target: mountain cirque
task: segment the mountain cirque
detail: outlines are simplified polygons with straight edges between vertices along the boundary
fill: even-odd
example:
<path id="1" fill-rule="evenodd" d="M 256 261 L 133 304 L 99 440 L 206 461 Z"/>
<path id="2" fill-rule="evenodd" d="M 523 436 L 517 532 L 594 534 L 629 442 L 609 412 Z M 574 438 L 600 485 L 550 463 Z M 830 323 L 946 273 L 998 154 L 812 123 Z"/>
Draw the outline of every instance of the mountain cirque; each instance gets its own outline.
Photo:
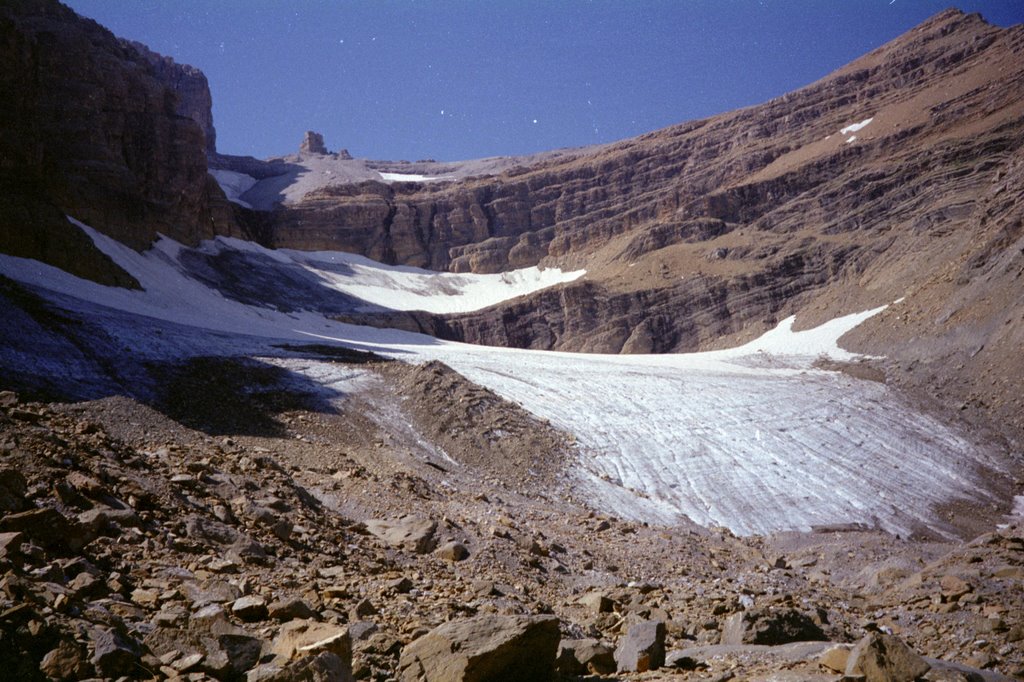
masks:
<path id="1" fill-rule="evenodd" d="M 531 158 L 445 164 L 375 164 L 380 170 L 425 175 L 438 181 L 382 183 L 344 174 L 339 163 L 337 185 L 327 181 L 291 194 L 273 211 L 239 214 L 270 246 L 353 251 L 386 262 L 462 271 L 491 272 L 538 264 L 588 269 L 585 279 L 475 313 L 451 316 L 418 316 L 408 324 L 443 338 L 495 345 L 591 352 L 675 352 L 717 347 L 756 336 L 795 312 L 807 326 L 852 310 L 903 301 L 855 333 L 850 341 L 857 350 L 890 358 L 878 368 L 890 380 L 1016 439 L 1022 434 L 1021 364 L 1024 255 L 1024 169 L 1020 160 L 1024 129 L 1024 30 L 989 27 L 979 16 L 948 11 L 814 84 L 763 105 L 684 124 L 611 145 Z M 387 316 L 369 324 L 394 325 L 395 316 Z"/>
<path id="2" fill-rule="evenodd" d="M 345 680 L 526 679 L 554 674 L 565 679 L 994 680 L 1024 677 L 1024 522 L 1004 507 L 970 511 L 988 530 L 970 541 L 901 538 L 853 525 L 748 537 L 683 523 L 665 528 L 602 515 L 566 493 L 563 468 L 572 463 L 573 438 L 436 362 L 417 367 L 327 345 L 278 348 L 286 359 L 313 357 L 363 377 L 367 387 L 335 410 L 277 366 L 254 357 L 201 357 L 156 365 L 115 349 L 116 340 L 6 277 L 0 295 L 5 317 L 64 340 L 54 356 L 74 351 L 111 379 L 92 384 L 62 373 L 0 397 L 0 655 L 15 679 Z M 206 78 L 45 0 L 14 0 L 0 5 L 0 191 L 0 252 L 40 260 L 106 284 L 140 286 L 63 216 L 70 215 L 141 251 L 161 232 L 189 246 L 219 234 L 281 248 L 346 250 L 391 263 L 484 274 L 537 264 L 587 270 L 585 277 L 470 314 L 345 313 L 346 320 L 424 330 L 443 338 L 526 348 L 619 353 L 662 353 L 722 347 L 755 337 L 792 313 L 805 328 L 846 313 L 894 303 L 844 337 L 845 346 L 880 358 L 827 365 L 863 380 L 884 381 L 946 423 L 1019 458 L 1024 374 L 1024 162 L 1024 29 L 990 27 L 980 17 L 949 10 L 818 82 L 765 104 L 598 147 L 454 163 L 370 161 L 330 152 L 313 132 L 300 153 L 267 161 L 217 154 Z M 82 394 L 103 399 L 69 403 L 28 401 Z M 229 200 L 208 169 L 237 194 Z M 31 352 L 31 340 L 20 339 L 14 353 Z M 0 333 L 14 347 L 17 328 Z"/>

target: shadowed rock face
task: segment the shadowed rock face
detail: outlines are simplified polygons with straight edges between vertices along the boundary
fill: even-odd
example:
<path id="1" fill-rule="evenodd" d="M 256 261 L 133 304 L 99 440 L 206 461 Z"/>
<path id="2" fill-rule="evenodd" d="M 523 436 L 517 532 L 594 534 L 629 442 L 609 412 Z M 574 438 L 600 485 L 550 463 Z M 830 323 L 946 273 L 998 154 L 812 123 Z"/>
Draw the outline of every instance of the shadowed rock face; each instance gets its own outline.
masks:
<path id="1" fill-rule="evenodd" d="M 0 85 L 4 94 L 0 108 L 0 184 L 5 199 L 0 214 L 0 245 L 8 253 L 40 258 L 76 269 L 85 276 L 98 276 L 96 269 L 78 267 L 66 233 L 66 213 L 138 249 L 148 246 L 159 231 L 187 243 L 233 230 L 231 213 L 218 186 L 207 176 L 206 151 L 214 143 L 209 92 L 203 74 L 119 39 L 96 23 L 82 18 L 58 3 L 46 0 L 13 0 L 0 6 Z"/>

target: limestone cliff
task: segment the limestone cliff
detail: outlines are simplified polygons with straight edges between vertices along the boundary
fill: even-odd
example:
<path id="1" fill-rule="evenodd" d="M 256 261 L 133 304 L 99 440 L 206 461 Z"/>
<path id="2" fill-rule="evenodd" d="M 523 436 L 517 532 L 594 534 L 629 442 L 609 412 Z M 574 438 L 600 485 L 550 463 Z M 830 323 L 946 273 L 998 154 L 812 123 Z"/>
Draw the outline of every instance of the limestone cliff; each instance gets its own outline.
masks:
<path id="1" fill-rule="evenodd" d="M 219 188 L 207 174 L 206 150 L 213 142 L 212 124 L 198 109 L 208 106 L 209 94 L 204 81 L 195 72 L 116 38 L 109 31 L 52 0 L 11 0 L 0 4 L 0 137 L 0 191 L 5 196 L 0 211 L 0 249 L 7 253 L 35 257 L 104 281 L 123 281 L 123 277 L 104 268 L 102 256 L 81 257 L 81 249 L 89 250 L 88 241 L 75 238 L 63 216 L 68 214 L 136 248 L 146 248 L 159 232 L 190 244 L 219 232 L 232 233 L 234 220 Z M 191 114 L 209 122 L 209 136 Z"/>

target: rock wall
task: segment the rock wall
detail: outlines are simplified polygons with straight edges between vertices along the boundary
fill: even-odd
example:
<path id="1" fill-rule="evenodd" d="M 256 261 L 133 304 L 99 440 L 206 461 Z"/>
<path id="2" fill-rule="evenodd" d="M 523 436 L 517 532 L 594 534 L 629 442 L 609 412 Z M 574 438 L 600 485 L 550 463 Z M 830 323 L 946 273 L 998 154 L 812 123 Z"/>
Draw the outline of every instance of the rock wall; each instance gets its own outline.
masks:
<path id="1" fill-rule="evenodd" d="M 204 135 L 207 154 L 216 154 L 216 132 L 213 124 L 212 107 L 212 97 L 206 76 L 201 70 L 189 65 L 176 63 L 171 57 L 164 56 L 152 51 L 144 44 L 134 41 L 126 41 L 129 46 L 137 51 L 150 65 L 159 81 L 171 89 L 177 97 L 176 114 L 190 118 L 200 125 Z"/>
<path id="2" fill-rule="evenodd" d="M 0 249 L 69 267 L 86 276 L 106 276 L 77 266 L 68 245 L 66 215 L 70 215 L 135 248 L 146 248 L 159 232 L 191 245 L 216 233 L 235 233 L 232 215 L 217 184 L 207 175 L 206 150 L 213 141 L 211 121 L 209 137 L 191 116 L 210 99 L 201 74 L 120 41 L 107 30 L 52 0 L 11 0 L 0 5 L 0 137 L 0 191 L 5 196 L 0 211 Z"/>

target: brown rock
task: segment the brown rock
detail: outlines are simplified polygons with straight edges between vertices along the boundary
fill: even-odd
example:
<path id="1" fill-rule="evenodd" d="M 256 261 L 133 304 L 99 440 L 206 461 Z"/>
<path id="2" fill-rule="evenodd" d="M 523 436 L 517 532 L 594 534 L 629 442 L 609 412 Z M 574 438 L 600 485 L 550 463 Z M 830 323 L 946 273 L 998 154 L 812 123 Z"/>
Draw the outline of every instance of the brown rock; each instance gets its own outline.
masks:
<path id="1" fill-rule="evenodd" d="M 616 664 L 612 648 L 594 639 L 564 640 L 560 642 L 556 660 L 556 669 L 561 675 L 577 676 L 591 674 L 607 675 L 616 672 Z"/>
<path id="2" fill-rule="evenodd" d="M 487 615 L 465 620 L 452 621 L 436 628 L 403 648 L 399 663 L 398 678 L 403 682 L 510 682 L 518 680 L 547 680 L 553 677 L 556 651 L 560 635 L 558 619 L 552 616 L 505 616 Z"/>
<path id="3" fill-rule="evenodd" d="M 871 633 L 858 642 L 850 652 L 845 672 L 846 676 L 863 676 L 866 682 L 912 682 L 926 673 L 932 667 L 896 636 Z"/>
<path id="4" fill-rule="evenodd" d="M 435 554 L 439 557 L 448 561 L 455 562 L 463 561 L 469 557 L 469 550 L 462 544 L 455 541 L 450 541 L 435 550 Z"/>
<path id="5" fill-rule="evenodd" d="M 91 668 L 87 661 L 83 647 L 74 641 L 62 640 L 58 645 L 44 656 L 40 664 L 40 669 L 47 677 L 57 680 L 73 680 L 84 679 L 90 675 Z"/>

